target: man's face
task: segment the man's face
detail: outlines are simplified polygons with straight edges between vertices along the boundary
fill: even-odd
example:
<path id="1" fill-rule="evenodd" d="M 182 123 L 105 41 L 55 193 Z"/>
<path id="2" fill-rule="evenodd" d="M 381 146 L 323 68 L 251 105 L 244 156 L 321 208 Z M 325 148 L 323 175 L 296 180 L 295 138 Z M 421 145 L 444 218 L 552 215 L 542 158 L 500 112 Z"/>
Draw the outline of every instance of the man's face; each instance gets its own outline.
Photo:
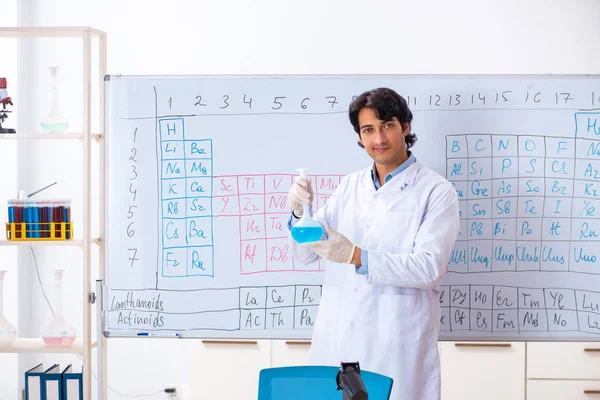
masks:
<path id="1" fill-rule="evenodd" d="M 374 110 L 369 108 L 364 108 L 359 111 L 358 119 L 360 130 L 360 142 L 374 161 L 379 164 L 393 164 L 393 166 L 399 166 L 407 157 L 407 151 L 406 147 L 405 136 L 409 133 L 409 129 L 404 129 L 396 117 L 392 120 L 386 121 L 379 120 Z"/>

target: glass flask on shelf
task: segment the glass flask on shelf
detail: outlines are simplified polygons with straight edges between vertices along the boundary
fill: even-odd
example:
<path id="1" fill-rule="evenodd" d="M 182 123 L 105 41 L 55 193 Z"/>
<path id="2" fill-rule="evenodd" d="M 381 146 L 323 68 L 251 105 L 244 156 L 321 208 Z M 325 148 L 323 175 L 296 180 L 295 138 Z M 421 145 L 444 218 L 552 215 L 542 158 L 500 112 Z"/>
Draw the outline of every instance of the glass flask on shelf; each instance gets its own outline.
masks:
<path id="1" fill-rule="evenodd" d="M 67 129 L 69 125 L 65 116 L 60 112 L 58 104 L 58 78 L 57 80 L 58 67 L 49 67 L 51 79 L 51 108 L 48 115 L 41 123 L 42 128 L 45 133 L 64 133 Z"/>
<path id="2" fill-rule="evenodd" d="M 4 346 L 12 344 L 16 340 L 17 336 L 17 331 L 14 325 L 9 322 L 4 315 L 3 304 L 3 290 L 5 270 L 0 270 L 0 346 Z"/>
<path id="3" fill-rule="evenodd" d="M 65 320 L 63 316 L 62 300 L 62 282 L 64 271 L 59 269 L 54 271 L 55 285 L 55 302 L 54 309 L 55 315 L 52 321 L 42 332 L 42 339 L 48 346 L 55 347 L 68 347 L 75 341 L 76 335 L 76 331 L 72 324 Z"/>

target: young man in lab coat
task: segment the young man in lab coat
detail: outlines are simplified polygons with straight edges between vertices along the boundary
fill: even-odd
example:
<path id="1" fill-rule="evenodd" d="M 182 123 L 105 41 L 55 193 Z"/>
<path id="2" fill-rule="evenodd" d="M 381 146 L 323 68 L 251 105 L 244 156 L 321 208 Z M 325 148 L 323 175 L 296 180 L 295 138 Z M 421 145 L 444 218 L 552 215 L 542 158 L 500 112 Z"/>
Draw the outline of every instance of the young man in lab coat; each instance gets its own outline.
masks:
<path id="1" fill-rule="evenodd" d="M 310 364 L 339 366 L 341 362 L 359 361 L 362 369 L 386 375 L 394 379 L 391 399 L 397 400 L 436 400 L 440 398 L 440 364 L 437 346 L 440 318 L 439 287 L 459 231 L 459 209 L 456 189 L 437 173 L 420 164 L 409 150 L 416 138 L 411 132 L 412 114 L 403 98 L 390 89 L 380 88 L 362 94 L 353 101 L 349 109 L 350 120 L 358 136 L 359 143 L 373 160 L 373 165 L 345 177 L 325 205 L 313 217 L 326 228 L 327 239 L 301 245 L 290 239 L 296 261 L 307 264 L 322 259 L 327 260 L 321 301 L 313 333 Z M 313 193 L 310 180 L 297 178 L 288 195 L 288 201 L 293 209 L 290 227 L 301 217 L 304 203 L 312 203 Z"/>

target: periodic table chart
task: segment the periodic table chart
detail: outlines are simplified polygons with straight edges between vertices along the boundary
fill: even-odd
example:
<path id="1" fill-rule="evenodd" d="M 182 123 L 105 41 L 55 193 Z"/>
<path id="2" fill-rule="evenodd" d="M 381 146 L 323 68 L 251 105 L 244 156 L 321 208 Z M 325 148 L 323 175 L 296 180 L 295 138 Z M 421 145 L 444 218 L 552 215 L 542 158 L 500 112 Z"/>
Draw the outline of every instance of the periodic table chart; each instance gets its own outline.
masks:
<path id="1" fill-rule="evenodd" d="M 370 166 L 370 159 L 356 144 L 357 137 L 348 120 L 347 109 L 354 96 L 372 88 L 386 86 L 404 95 L 414 115 L 413 132 L 419 137 L 413 152 L 419 161 L 452 182 L 459 194 L 461 229 L 439 291 L 441 339 L 520 340 L 593 340 L 600 335 L 600 202 L 600 80 L 593 77 L 404 77 L 400 76 L 176 77 L 107 76 L 107 132 L 105 334 L 112 336 L 131 336 L 140 332 L 177 333 L 182 337 L 310 339 L 318 311 L 322 283 L 328 280 L 328 261 L 305 265 L 294 259 L 289 246 L 287 193 L 299 168 L 308 167 L 315 193 L 314 212 L 323 207 L 345 174 Z"/>

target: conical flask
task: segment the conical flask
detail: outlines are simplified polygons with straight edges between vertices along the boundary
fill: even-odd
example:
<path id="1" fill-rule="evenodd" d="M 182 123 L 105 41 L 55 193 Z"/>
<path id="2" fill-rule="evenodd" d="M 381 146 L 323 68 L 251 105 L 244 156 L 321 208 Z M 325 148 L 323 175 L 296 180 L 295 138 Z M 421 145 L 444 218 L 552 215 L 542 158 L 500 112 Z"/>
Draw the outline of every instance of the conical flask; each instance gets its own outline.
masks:
<path id="1" fill-rule="evenodd" d="M 306 243 L 320 240 L 323 235 L 323 227 L 311 217 L 309 209 L 310 205 L 306 203 L 303 206 L 303 213 L 301 219 L 291 228 L 291 235 L 294 240 L 299 243 Z M 298 169 L 301 178 L 306 178 L 307 174 L 307 169 Z"/>
<path id="2" fill-rule="evenodd" d="M 58 84 L 57 77 L 58 67 L 49 67 L 51 79 L 51 108 L 48 115 L 41 123 L 42 128 L 45 133 L 64 133 L 67 129 L 69 125 L 65 116 L 61 114 L 58 104 Z"/>
<path id="3" fill-rule="evenodd" d="M 5 345 L 9 345 L 13 343 L 17 337 L 17 331 L 15 327 L 5 318 L 3 310 L 3 289 L 5 270 L 0 270 L 0 346 Z"/>
<path id="4" fill-rule="evenodd" d="M 54 271 L 55 285 L 55 304 L 54 309 L 55 315 L 52 321 L 42 332 L 42 339 L 48 346 L 57 347 L 66 347 L 71 345 L 74 341 L 76 337 L 76 330 L 71 324 L 64 319 L 62 305 L 62 280 L 64 272 L 63 270 L 58 269 Z"/>

